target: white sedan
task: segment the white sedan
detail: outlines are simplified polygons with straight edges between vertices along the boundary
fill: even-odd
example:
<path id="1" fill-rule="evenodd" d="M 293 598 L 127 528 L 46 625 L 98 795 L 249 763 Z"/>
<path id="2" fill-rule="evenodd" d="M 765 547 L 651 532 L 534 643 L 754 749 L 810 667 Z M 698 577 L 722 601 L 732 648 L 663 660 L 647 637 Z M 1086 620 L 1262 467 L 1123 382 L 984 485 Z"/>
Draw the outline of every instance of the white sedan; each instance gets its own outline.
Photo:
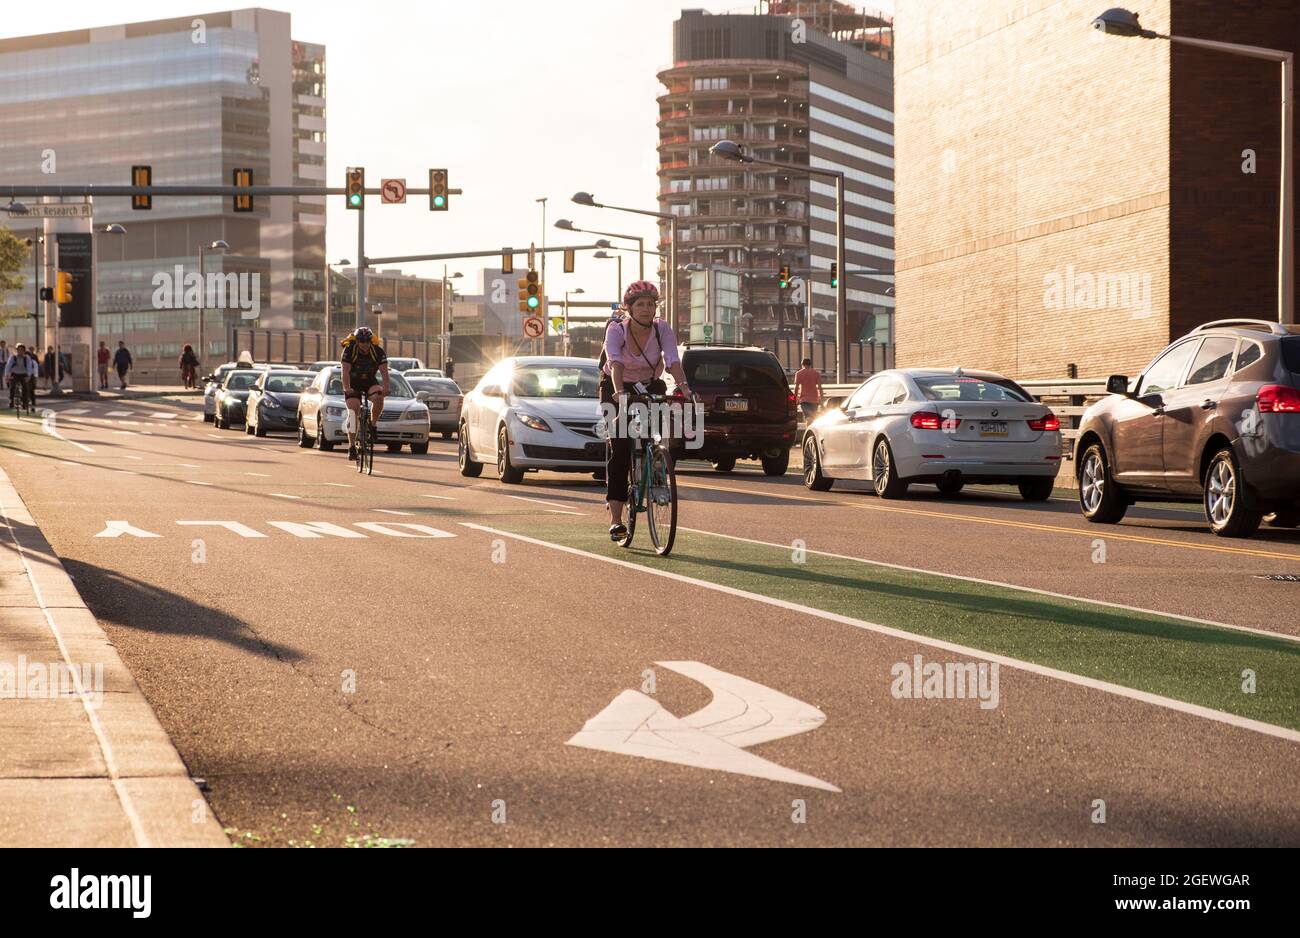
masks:
<path id="1" fill-rule="evenodd" d="M 958 370 L 902 369 L 878 373 L 854 391 L 841 406 L 822 414 L 807 430 L 803 443 L 805 487 L 818 491 L 829 490 L 837 478 L 871 481 L 879 497 L 901 498 L 911 484 L 934 484 L 943 495 L 957 495 L 966 483 L 1016 484 L 1026 501 L 1048 500 L 1063 458 L 1059 418 L 1011 380 L 995 373 Z"/>
<path id="2" fill-rule="evenodd" d="M 603 479 L 606 451 L 599 402 L 599 371 L 595 360 L 569 357 L 520 357 L 506 359 L 494 366 L 464 398 L 459 430 L 459 466 L 463 476 L 478 477 L 485 463 L 495 464 L 498 478 L 511 485 L 521 482 L 526 471 L 585 472 Z"/>
<path id="3" fill-rule="evenodd" d="M 314 447 L 327 451 L 347 442 L 346 423 L 348 416 L 340 368 L 323 369 L 299 397 L 298 412 L 299 445 L 304 448 Z M 419 455 L 427 454 L 429 447 L 429 412 L 426 406 L 415 398 L 415 393 L 400 374 L 390 374 L 390 392 L 376 426 L 376 442 L 387 446 L 388 452 L 398 452 L 404 445 L 409 445 L 412 453 Z"/>

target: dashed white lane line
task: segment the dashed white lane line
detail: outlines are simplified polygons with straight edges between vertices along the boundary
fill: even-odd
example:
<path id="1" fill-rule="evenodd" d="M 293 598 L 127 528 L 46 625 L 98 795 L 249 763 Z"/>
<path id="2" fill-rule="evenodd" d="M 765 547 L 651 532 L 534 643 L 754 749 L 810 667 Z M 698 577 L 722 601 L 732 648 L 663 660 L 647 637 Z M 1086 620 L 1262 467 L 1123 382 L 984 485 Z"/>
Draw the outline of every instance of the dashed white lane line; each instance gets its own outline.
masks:
<path id="1" fill-rule="evenodd" d="M 253 477 L 267 478 L 271 478 L 271 476 L 267 474 L 251 472 L 247 472 L 246 475 Z"/>
<path id="2" fill-rule="evenodd" d="M 192 480 L 187 480 L 187 484 L 191 484 L 201 486 L 210 487 L 214 487 L 213 483 L 204 482 Z"/>
<path id="3" fill-rule="evenodd" d="M 280 493 L 270 493 L 272 497 L 276 497 L 293 500 L 304 500 L 302 496 Z"/>
<path id="4" fill-rule="evenodd" d="M 105 416 L 112 418 L 121 418 L 134 416 L 134 412 L 122 411 L 115 411 L 111 412 L 108 412 Z"/>
<path id="5" fill-rule="evenodd" d="M 546 505 L 561 509 L 570 509 L 568 505 L 561 503 L 534 498 L 514 495 L 504 495 L 508 498 Z M 503 493 L 494 493 L 497 494 L 505 494 Z"/>
<path id="6" fill-rule="evenodd" d="M 593 553 L 469 522 L 461 522 L 461 526 L 489 534 L 659 577 L 863 630 L 908 642 L 938 649 L 967 658 L 979 659 L 1029 673 L 1258 733 L 1300 743 L 1300 731 L 1290 729 L 1139 690 L 954 643 L 731 587 L 636 563 Z"/>
<path id="7" fill-rule="evenodd" d="M 353 486 L 349 484 L 346 484 L 330 482 L 328 483 L 322 483 L 323 485 L 333 487 L 352 488 Z"/>
<path id="8" fill-rule="evenodd" d="M 453 501 L 457 499 L 447 496 L 443 496 L 427 494 L 421 494 L 417 497 L 436 500 L 446 500 Z"/>
<path id="9" fill-rule="evenodd" d="M 143 461 L 143 457 L 137 456 L 127 455 L 123 455 L 122 458 L 135 461 Z"/>
<path id="10" fill-rule="evenodd" d="M 64 438 L 55 427 L 53 418 L 55 415 L 53 411 L 46 410 L 42 419 L 42 428 L 45 433 L 54 438 L 63 442 L 68 443 L 78 448 L 87 453 L 94 453 L 95 451 L 90 447 L 75 441 Z"/>
<path id="11" fill-rule="evenodd" d="M 177 467 L 182 468 L 199 469 L 203 468 L 202 466 L 191 464 L 177 464 Z"/>
<path id="12" fill-rule="evenodd" d="M 584 513 L 564 510 L 552 509 L 548 509 L 545 513 L 576 516 L 585 516 Z"/>
<path id="13" fill-rule="evenodd" d="M 414 513 L 387 509 L 374 509 L 377 513 L 381 513 L 404 517 L 411 517 L 415 516 Z"/>

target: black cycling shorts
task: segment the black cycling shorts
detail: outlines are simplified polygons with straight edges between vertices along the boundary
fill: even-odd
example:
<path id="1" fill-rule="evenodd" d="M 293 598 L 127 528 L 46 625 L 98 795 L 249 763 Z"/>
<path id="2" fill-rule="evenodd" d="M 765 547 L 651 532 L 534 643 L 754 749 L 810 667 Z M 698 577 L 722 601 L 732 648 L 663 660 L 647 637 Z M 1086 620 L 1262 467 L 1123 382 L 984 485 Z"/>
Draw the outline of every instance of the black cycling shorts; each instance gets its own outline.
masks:
<path id="1" fill-rule="evenodd" d="M 351 389 L 346 392 L 345 399 L 355 398 L 360 399 L 364 396 L 370 396 L 377 388 L 382 394 L 382 384 L 376 381 L 366 385 L 354 385 Z"/>

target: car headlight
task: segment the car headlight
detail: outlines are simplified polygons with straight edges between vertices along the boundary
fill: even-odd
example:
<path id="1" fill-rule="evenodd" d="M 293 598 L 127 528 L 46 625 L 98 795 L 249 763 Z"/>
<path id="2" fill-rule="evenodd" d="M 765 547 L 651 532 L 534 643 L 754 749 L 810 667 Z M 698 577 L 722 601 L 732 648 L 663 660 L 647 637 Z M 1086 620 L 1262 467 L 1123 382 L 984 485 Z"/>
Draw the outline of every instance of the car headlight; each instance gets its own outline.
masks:
<path id="1" fill-rule="evenodd" d="M 516 411 L 515 416 L 522 424 L 533 429 L 544 432 L 551 432 L 549 425 L 541 418 L 523 411 Z"/>
<path id="2" fill-rule="evenodd" d="M 328 417 L 340 417 L 344 416 L 346 412 L 346 408 L 340 406 L 330 405 L 325 407 L 325 412 Z"/>
<path id="3" fill-rule="evenodd" d="M 277 398 L 269 394 L 264 394 L 260 400 L 260 405 L 264 405 L 271 408 L 279 408 L 283 407 L 282 402 Z"/>
<path id="4" fill-rule="evenodd" d="M 407 408 L 403 415 L 402 419 L 428 421 L 428 409 L 422 404 L 417 403 Z"/>

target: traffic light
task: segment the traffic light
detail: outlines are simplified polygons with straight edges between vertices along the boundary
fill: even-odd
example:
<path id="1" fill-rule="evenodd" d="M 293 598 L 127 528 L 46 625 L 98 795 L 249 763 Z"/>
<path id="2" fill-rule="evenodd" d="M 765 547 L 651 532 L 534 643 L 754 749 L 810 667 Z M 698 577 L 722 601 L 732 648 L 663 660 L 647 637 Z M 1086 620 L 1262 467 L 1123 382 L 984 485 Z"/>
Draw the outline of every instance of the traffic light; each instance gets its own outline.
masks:
<path id="1" fill-rule="evenodd" d="M 39 300 L 42 302 L 54 302 L 54 290 L 49 287 L 41 287 L 39 293 Z"/>
<path id="2" fill-rule="evenodd" d="M 838 264 L 834 262 L 831 265 L 831 286 L 834 288 L 838 288 L 838 282 L 839 278 L 838 269 Z"/>
<path id="3" fill-rule="evenodd" d="M 502 274 L 511 274 L 514 272 L 513 263 L 513 251 L 504 251 L 502 255 Z"/>
<path id="4" fill-rule="evenodd" d="M 790 265 L 781 265 L 779 272 L 779 289 L 787 289 L 790 285 L 791 276 Z"/>
<path id="5" fill-rule="evenodd" d="M 448 173 L 446 169 L 430 169 L 430 210 L 435 211 L 447 211 L 449 207 Z"/>
<path id="6" fill-rule="evenodd" d="M 73 298 L 72 287 L 72 274 L 64 271 L 58 271 L 55 290 L 55 302 L 60 305 L 68 304 L 72 302 Z"/>
<path id="7" fill-rule="evenodd" d="M 574 273 L 576 264 L 576 252 L 572 249 L 564 250 L 564 264 L 563 269 L 564 273 Z"/>
<path id="8" fill-rule="evenodd" d="M 519 290 L 519 307 L 521 312 L 532 313 L 538 311 L 541 305 L 541 286 L 538 271 L 529 269 L 525 278 L 517 281 Z"/>
<path id="9" fill-rule="evenodd" d="M 137 187 L 147 187 L 152 185 L 152 167 L 147 165 L 133 165 L 131 173 L 131 185 Z M 152 195 L 132 195 L 132 210 L 152 210 Z"/>
<path id="10" fill-rule="evenodd" d="M 254 176 L 252 168 L 235 168 L 232 173 L 232 182 L 235 187 L 250 188 L 254 185 Z M 233 211 L 237 213 L 249 213 L 254 211 L 254 197 L 250 195 L 234 195 L 233 200 Z"/>
<path id="11" fill-rule="evenodd" d="M 349 168 L 347 172 L 346 195 L 346 205 L 349 210 L 364 210 L 365 190 L 365 168 Z"/>

